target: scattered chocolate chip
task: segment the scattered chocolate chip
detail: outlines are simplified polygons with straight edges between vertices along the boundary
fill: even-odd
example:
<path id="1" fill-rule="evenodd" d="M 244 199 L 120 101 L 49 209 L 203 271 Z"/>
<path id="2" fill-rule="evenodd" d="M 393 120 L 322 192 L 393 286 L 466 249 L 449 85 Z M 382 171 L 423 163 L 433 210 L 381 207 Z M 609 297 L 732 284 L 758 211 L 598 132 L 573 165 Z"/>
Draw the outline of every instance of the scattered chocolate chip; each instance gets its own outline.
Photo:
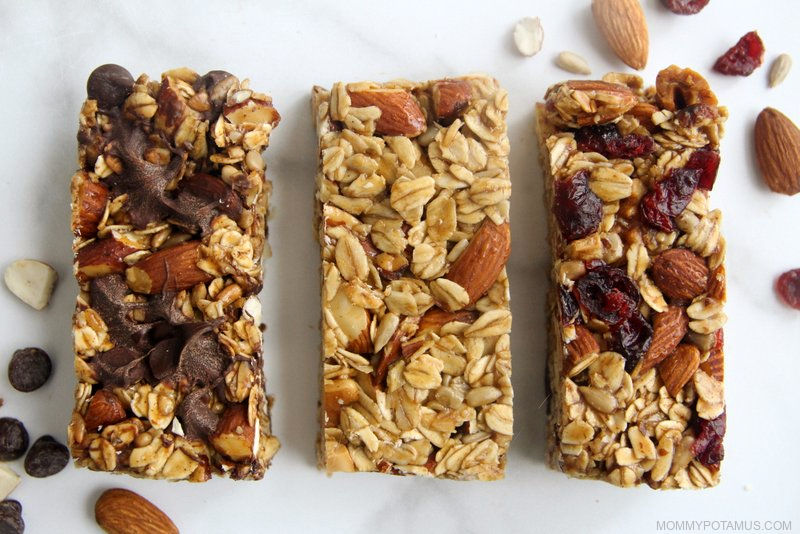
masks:
<path id="1" fill-rule="evenodd" d="M 23 424 L 19 420 L 8 417 L 4 417 L 0 419 L 0 461 L 11 461 L 19 458 L 24 454 L 28 447 L 29 441 L 29 436 Z"/>
<path id="2" fill-rule="evenodd" d="M 27 474 L 33 477 L 42 478 L 51 476 L 61 471 L 67 464 L 69 460 L 69 452 L 67 447 L 58 442 L 51 436 L 46 435 L 41 437 L 32 445 L 25 458 L 24 467 Z"/>
<path id="3" fill-rule="evenodd" d="M 15 351 L 9 364 L 8 371 L 9 380 L 12 386 L 16 389 L 23 392 L 28 392 L 33 391 L 41 387 L 49 378 L 52 368 L 51 360 L 47 353 L 41 349 L 32 347 Z"/>
<path id="4" fill-rule="evenodd" d="M 22 534 L 26 528 L 22 517 L 22 506 L 17 500 L 4 500 L 0 502 L 0 534 Z"/>
<path id="5" fill-rule="evenodd" d="M 107 64 L 96 68 L 90 75 L 87 81 L 87 94 L 89 99 L 97 100 L 100 109 L 109 109 L 121 106 L 127 97 L 133 91 L 134 80 L 130 72 L 121 66 L 114 64 Z"/>

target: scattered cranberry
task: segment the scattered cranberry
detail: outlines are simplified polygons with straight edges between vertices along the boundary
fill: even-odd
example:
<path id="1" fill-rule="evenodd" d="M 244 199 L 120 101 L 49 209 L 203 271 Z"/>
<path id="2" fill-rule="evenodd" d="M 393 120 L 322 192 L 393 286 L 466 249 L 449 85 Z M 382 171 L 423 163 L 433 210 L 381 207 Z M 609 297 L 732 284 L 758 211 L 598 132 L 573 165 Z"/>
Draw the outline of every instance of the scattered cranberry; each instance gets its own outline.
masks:
<path id="1" fill-rule="evenodd" d="M 636 310 L 631 316 L 619 324 L 613 327 L 611 331 L 612 336 L 611 341 L 611 345 L 613 349 L 624 357 L 626 361 L 625 367 L 628 372 L 632 372 L 642 355 L 649 349 L 653 334 L 653 328 L 637 309 Z"/>
<path id="2" fill-rule="evenodd" d="M 694 151 L 684 168 L 689 169 L 694 169 L 700 171 L 699 179 L 697 187 L 706 190 L 712 190 L 715 182 L 720 162 L 720 155 L 715 151 L 703 148 Z"/>
<path id="3" fill-rule="evenodd" d="M 570 178 L 556 181 L 554 196 L 554 212 L 563 236 L 568 241 L 585 237 L 598 230 L 602 217 L 602 202 L 588 186 L 588 180 L 589 174 L 587 170 L 581 170 Z"/>
<path id="4" fill-rule="evenodd" d="M 704 465 L 718 467 L 724 456 L 723 440 L 726 430 L 726 413 L 724 412 L 713 420 L 698 419 L 696 423 L 696 437 L 691 449 L 692 454 Z"/>
<path id="5" fill-rule="evenodd" d="M 579 304 L 589 313 L 595 317 L 611 325 L 618 324 L 632 315 L 637 309 L 641 298 L 636 285 L 627 275 L 624 271 L 618 268 L 604 265 L 592 269 L 575 283 L 574 291 Z"/>
<path id="6" fill-rule="evenodd" d="M 693 193 L 697 187 L 701 171 L 696 169 L 682 168 L 678 169 L 671 169 L 665 177 L 655 185 L 653 189 L 644 196 L 641 202 L 642 214 L 647 223 L 665 232 L 671 232 L 674 227 L 673 217 L 677 216 L 683 211 L 690 201 Z"/>
<path id="7" fill-rule="evenodd" d="M 663 4 L 673 13 L 683 15 L 690 15 L 698 13 L 709 3 L 709 0 L 662 0 Z"/>
<path id="8" fill-rule="evenodd" d="M 714 70 L 727 75 L 733 75 L 748 76 L 757 68 L 762 64 L 765 50 L 764 45 L 761 39 L 755 31 L 751 31 L 746 34 L 732 47 L 723 55 L 718 58 L 714 66 Z"/>
<path id="9" fill-rule="evenodd" d="M 624 137 L 620 135 L 616 124 L 610 122 L 609 124 L 586 126 L 576 131 L 575 136 L 578 148 L 584 152 L 597 152 L 608 158 L 620 158 L 631 159 L 649 154 L 653 149 L 653 139 L 649 136 L 637 134 L 629 134 Z"/>
<path id="10" fill-rule="evenodd" d="M 571 324 L 577 317 L 579 309 L 574 296 L 566 289 L 562 286 L 559 286 L 559 304 L 561 316 L 561 321 L 562 325 Z"/>
<path id="11" fill-rule="evenodd" d="M 784 273 L 777 279 L 776 288 L 779 295 L 786 304 L 796 309 L 800 309 L 800 269 L 794 269 Z"/>

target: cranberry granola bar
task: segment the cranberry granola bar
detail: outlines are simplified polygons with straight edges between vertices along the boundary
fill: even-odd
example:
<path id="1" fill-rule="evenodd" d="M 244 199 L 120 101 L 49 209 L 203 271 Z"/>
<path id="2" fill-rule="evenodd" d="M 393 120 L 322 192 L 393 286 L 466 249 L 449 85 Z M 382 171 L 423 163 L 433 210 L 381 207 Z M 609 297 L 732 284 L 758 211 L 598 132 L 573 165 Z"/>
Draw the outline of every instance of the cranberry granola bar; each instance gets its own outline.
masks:
<path id="1" fill-rule="evenodd" d="M 269 96 L 255 92 L 226 71 L 212 71 L 202 76 L 184 67 L 166 72 L 159 83 L 143 75 L 134 80 L 128 71 L 118 65 L 103 65 L 90 74 L 78 132 L 80 169 L 72 178 L 72 223 L 75 257 L 74 271 L 80 288 L 73 325 L 77 385 L 75 407 L 67 436 L 76 464 L 90 469 L 174 480 L 204 481 L 218 473 L 238 479 L 261 479 L 279 445 L 270 430 L 270 399 L 265 395 L 262 362 L 261 307 L 257 295 L 262 286 L 261 259 L 266 237 L 266 215 L 271 188 L 261 154 L 280 118 Z"/>
<path id="2" fill-rule="evenodd" d="M 605 480 L 626 487 L 644 482 L 655 488 L 701 488 L 717 485 L 726 423 L 723 393 L 723 336 L 725 289 L 725 243 L 720 234 L 721 212 L 709 208 L 709 194 L 714 184 L 720 159 L 718 148 L 728 110 L 719 106 L 706 81 L 694 71 L 673 66 L 659 72 L 655 87 L 644 88 L 639 76 L 611 73 L 599 81 L 569 81 L 550 87 L 536 111 L 543 163 L 553 265 L 549 309 L 550 325 L 548 458 L 551 466 L 572 476 Z"/>
<path id="3" fill-rule="evenodd" d="M 502 479 L 512 428 L 512 405 L 509 290 L 505 267 L 510 251 L 508 140 L 506 132 L 507 93 L 491 78 L 480 75 L 421 83 L 408 82 L 335 84 L 330 91 L 315 86 L 312 100 L 319 142 L 316 205 L 322 268 L 322 390 L 319 462 L 328 471 L 368 471 L 469 480 Z"/>

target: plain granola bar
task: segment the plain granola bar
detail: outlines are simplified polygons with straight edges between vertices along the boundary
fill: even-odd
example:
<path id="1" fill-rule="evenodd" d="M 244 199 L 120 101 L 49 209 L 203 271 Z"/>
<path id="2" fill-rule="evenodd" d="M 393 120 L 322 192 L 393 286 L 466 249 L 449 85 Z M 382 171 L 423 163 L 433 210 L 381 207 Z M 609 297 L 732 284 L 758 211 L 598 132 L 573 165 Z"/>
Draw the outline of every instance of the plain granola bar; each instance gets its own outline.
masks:
<path id="1" fill-rule="evenodd" d="M 217 473 L 240 479 L 260 479 L 280 445 L 270 431 L 270 399 L 265 395 L 262 362 L 261 306 L 257 296 L 262 286 L 261 257 L 265 247 L 266 215 L 271 188 L 261 154 L 280 118 L 267 95 L 255 92 L 226 71 L 212 71 L 202 76 L 184 67 L 166 72 L 159 83 L 142 74 L 135 82 L 128 71 L 118 65 L 103 65 L 90 74 L 78 132 L 80 169 L 72 178 L 72 223 L 75 257 L 74 271 L 80 287 L 73 324 L 77 384 L 76 403 L 67 436 L 76 464 L 96 470 L 175 480 L 205 481 Z"/>
<path id="2" fill-rule="evenodd" d="M 420 83 L 407 82 L 335 84 L 330 92 L 315 86 L 312 101 L 320 148 L 316 198 L 318 238 L 321 246 L 322 304 L 322 391 L 319 463 L 328 471 L 371 471 L 470 480 L 489 480 L 503 478 L 507 449 L 512 436 L 512 405 L 509 290 L 505 267 L 510 251 L 508 140 L 506 133 L 507 94 L 494 79 L 482 75 Z"/>
<path id="3" fill-rule="evenodd" d="M 610 73 L 600 81 L 569 81 L 550 87 L 537 111 L 553 260 L 549 313 L 550 320 L 548 460 L 551 466 L 572 476 L 604 480 L 626 488 L 644 482 L 655 488 L 702 488 L 717 485 L 726 423 L 723 393 L 723 335 L 725 290 L 724 241 L 720 234 L 721 213 L 708 205 L 720 159 L 718 148 L 728 110 L 719 106 L 706 81 L 694 71 L 673 66 L 659 72 L 655 87 L 645 88 L 636 75 Z"/>

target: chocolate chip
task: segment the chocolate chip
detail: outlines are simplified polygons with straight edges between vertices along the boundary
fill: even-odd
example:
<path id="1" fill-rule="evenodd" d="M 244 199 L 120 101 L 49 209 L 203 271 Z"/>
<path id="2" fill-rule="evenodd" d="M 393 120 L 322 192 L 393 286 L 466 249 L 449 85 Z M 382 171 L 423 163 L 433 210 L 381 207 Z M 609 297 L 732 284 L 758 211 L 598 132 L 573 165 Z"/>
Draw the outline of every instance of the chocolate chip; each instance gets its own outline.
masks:
<path id="1" fill-rule="evenodd" d="M 33 477 L 42 478 L 51 476 L 61 471 L 67 464 L 69 460 L 69 452 L 66 446 L 63 445 L 50 436 L 46 435 L 40 438 L 32 445 L 25 458 L 24 467 L 27 474 Z"/>
<path id="2" fill-rule="evenodd" d="M 118 65 L 114 64 L 107 64 L 96 68 L 91 74 L 87 81 L 87 94 L 89 99 L 97 100 L 99 108 L 106 110 L 121 106 L 127 97 L 133 90 L 134 80 L 130 72 Z"/>
<path id="3" fill-rule="evenodd" d="M 22 516 L 22 506 L 18 501 L 12 500 L 4 500 L 0 502 L 0 534 L 24 534 L 25 526 Z"/>
<path id="4" fill-rule="evenodd" d="M 23 392 L 28 392 L 36 390 L 46 382 L 50 375 L 52 368 L 51 360 L 47 353 L 40 349 L 31 347 L 15 351 L 9 364 L 8 371 L 9 380 L 12 386 L 16 389 Z"/>
<path id="5" fill-rule="evenodd" d="M 0 461 L 11 461 L 19 458 L 24 454 L 28 447 L 29 441 L 29 436 L 23 424 L 19 420 L 8 417 L 4 417 L 0 419 Z"/>

